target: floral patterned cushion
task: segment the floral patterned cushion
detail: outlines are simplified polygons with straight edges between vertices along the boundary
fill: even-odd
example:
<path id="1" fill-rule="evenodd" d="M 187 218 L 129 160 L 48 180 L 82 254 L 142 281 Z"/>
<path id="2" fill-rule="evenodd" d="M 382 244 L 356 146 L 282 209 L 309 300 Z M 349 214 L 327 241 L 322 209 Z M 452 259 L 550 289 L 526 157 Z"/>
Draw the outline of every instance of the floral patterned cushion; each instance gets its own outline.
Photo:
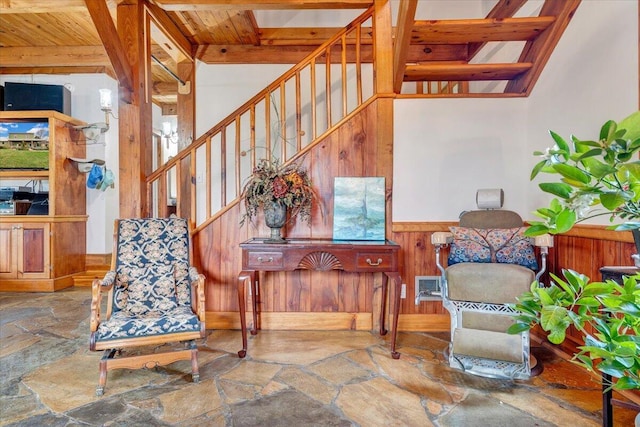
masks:
<path id="1" fill-rule="evenodd" d="M 147 276 L 134 278 L 127 286 L 127 299 L 124 311 L 131 315 L 142 315 L 152 312 L 156 312 L 163 313 L 168 312 L 178 307 L 177 301 L 174 275 L 172 267 L 160 266 L 160 272 L 150 271 Z"/>
<path id="2" fill-rule="evenodd" d="M 139 303 L 143 304 L 151 310 L 155 307 L 171 310 L 173 306 L 171 302 L 174 295 L 177 306 L 191 306 L 191 290 L 189 278 L 189 238 L 187 222 L 182 218 L 145 218 L 143 219 L 123 219 L 118 222 L 117 238 L 116 269 L 113 308 L 114 312 L 125 310 L 141 314 L 143 309 Z M 174 282 L 171 286 L 167 276 L 171 271 Z M 153 284 L 152 289 L 147 291 L 147 286 Z M 133 302 L 128 302 L 133 295 Z"/>
<path id="3" fill-rule="evenodd" d="M 448 260 L 449 265 L 465 262 L 490 263 L 500 263 L 517 264 L 535 270 L 539 269 L 530 238 L 524 236 L 524 227 L 504 229 L 481 229 L 462 227 L 450 227 L 453 237 Z"/>
<path id="4" fill-rule="evenodd" d="M 190 307 L 181 306 L 169 311 L 162 313 L 150 311 L 142 315 L 137 316 L 133 316 L 123 311 L 112 313 L 111 317 L 100 324 L 95 336 L 97 342 L 144 336 L 160 335 L 181 332 L 196 332 L 200 330 L 200 323 L 197 317 L 192 311 Z"/>

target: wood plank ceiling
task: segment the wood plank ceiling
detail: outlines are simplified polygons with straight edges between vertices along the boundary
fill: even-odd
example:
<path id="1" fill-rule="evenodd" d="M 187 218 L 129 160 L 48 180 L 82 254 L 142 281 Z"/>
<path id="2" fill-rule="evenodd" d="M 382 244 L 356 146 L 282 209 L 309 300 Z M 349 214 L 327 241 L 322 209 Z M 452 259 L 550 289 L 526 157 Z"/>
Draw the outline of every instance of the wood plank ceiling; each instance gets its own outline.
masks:
<path id="1" fill-rule="evenodd" d="M 581 0 L 546 0 L 538 16 L 513 17 L 528 0 L 497 0 L 491 12 L 483 19 L 441 20 L 414 20 L 417 0 L 401 0 L 397 29 L 396 51 L 401 52 L 401 62 L 395 64 L 396 91 L 400 92 L 402 82 L 423 81 L 446 81 L 507 80 L 506 93 L 528 94 Z M 314 9 L 367 9 L 374 0 L 149 0 L 149 9 L 176 28 L 187 41 L 194 57 L 208 64 L 225 63 L 296 63 L 336 32 L 338 28 L 321 27 L 309 28 L 260 28 L 253 10 Z M 106 73 L 115 77 L 114 69 L 84 0 L 0 0 L 0 74 Z M 176 73 L 179 56 L 159 31 L 152 31 L 153 41 L 151 48 L 152 61 L 153 101 L 160 105 L 176 103 L 178 83 L 170 73 Z M 515 63 L 472 63 L 487 42 L 524 42 L 522 53 Z M 118 0 L 86 0 L 105 1 L 114 22 Z M 368 32 L 362 36 L 371 43 L 372 34 Z"/>

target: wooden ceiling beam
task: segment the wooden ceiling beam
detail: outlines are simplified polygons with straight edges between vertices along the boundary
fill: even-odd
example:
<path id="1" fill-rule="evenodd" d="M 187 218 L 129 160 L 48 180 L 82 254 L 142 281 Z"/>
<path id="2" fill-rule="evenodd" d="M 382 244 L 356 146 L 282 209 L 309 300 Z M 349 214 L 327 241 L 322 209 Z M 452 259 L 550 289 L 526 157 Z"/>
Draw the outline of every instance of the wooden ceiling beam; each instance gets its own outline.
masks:
<path id="1" fill-rule="evenodd" d="M 172 45 L 180 52 L 182 56 L 175 54 L 170 55 L 177 62 L 185 58 L 192 60 L 194 59 L 195 47 L 193 46 L 167 14 L 164 10 L 153 4 L 149 3 L 146 6 L 148 12 L 157 26 L 163 34 L 166 39 L 164 42 L 169 44 L 170 49 Z M 164 50 L 166 51 L 167 47 L 165 46 Z M 159 42 L 162 40 L 156 40 Z"/>
<path id="2" fill-rule="evenodd" d="M 36 67 L 4 67 L 0 67 L 0 74 L 7 75 L 30 74 L 62 74 L 66 75 L 75 74 L 96 74 L 103 73 L 115 78 L 115 74 L 111 68 L 106 66 L 80 66 Z"/>
<path id="3" fill-rule="evenodd" d="M 160 96 L 177 95 L 178 89 L 178 81 L 172 82 L 153 82 L 151 87 L 152 95 L 156 96 L 156 95 Z"/>
<path id="4" fill-rule="evenodd" d="M 499 0 L 486 17 L 488 19 L 501 19 L 513 17 L 528 0 Z M 469 45 L 469 58 L 470 60 L 485 46 L 486 42 L 476 42 Z"/>
<path id="5" fill-rule="evenodd" d="M 556 18 L 551 26 L 542 34 L 534 40 L 527 42 L 519 58 L 519 62 L 528 62 L 533 63 L 533 67 L 528 72 L 509 82 L 505 88 L 505 93 L 516 93 L 528 96 L 535 83 L 542 72 L 547 62 L 578 7 L 582 0 L 546 0 L 540 12 L 540 16 L 555 16 Z"/>
<path id="6" fill-rule="evenodd" d="M 439 64 L 407 65 L 405 72 L 404 81 L 476 81 L 499 80 L 510 80 L 530 70 L 533 64 L 529 63 L 506 63 L 484 64 Z"/>
<path id="7" fill-rule="evenodd" d="M 87 8 L 115 72 L 119 83 L 120 87 L 125 90 L 125 97 L 128 98 L 133 92 L 133 73 L 131 64 L 128 60 L 124 49 L 116 28 L 109 12 L 107 5 L 106 0 L 85 0 Z"/>
<path id="8" fill-rule="evenodd" d="M 319 46 L 309 46 L 305 45 L 301 46 L 277 46 L 263 45 L 259 46 L 239 45 L 203 45 L 198 48 L 196 58 L 208 64 L 222 63 L 233 64 L 295 64 L 299 62 L 314 51 Z M 361 47 L 361 60 L 363 63 L 372 62 L 372 45 Z M 347 62 L 355 62 L 355 46 L 349 46 L 347 54 Z M 341 54 L 341 50 L 336 47 L 332 51 L 332 62 L 340 62 Z"/>
<path id="9" fill-rule="evenodd" d="M 319 46 L 275 46 L 263 45 L 259 46 L 241 45 L 202 45 L 197 51 L 196 58 L 207 64 L 225 63 L 230 64 L 295 64 L 299 62 L 306 56 L 312 53 Z M 453 45 L 412 45 L 408 47 L 407 62 L 418 63 L 432 61 L 467 61 L 467 44 L 455 44 Z M 366 63 L 372 63 L 372 45 L 362 45 L 361 50 L 361 62 Z M 355 46 L 347 45 L 347 63 L 355 63 Z M 341 50 L 339 46 L 333 46 L 332 51 L 332 63 L 340 62 Z"/>
<path id="10" fill-rule="evenodd" d="M 285 27 L 281 28 L 259 28 L 260 45 L 284 46 L 288 45 L 297 46 L 313 46 L 317 47 L 335 35 L 339 31 L 343 28 L 335 27 Z M 363 27 L 361 31 L 361 44 L 373 44 L 372 30 L 370 27 Z M 355 44 L 356 40 L 355 32 L 350 32 L 346 37 L 347 44 Z"/>
<path id="11" fill-rule="evenodd" d="M 111 63 L 102 46 L 74 46 L 64 47 L 49 46 L 45 47 L 0 47 L 0 70 L 4 68 L 66 67 L 73 63 L 75 67 L 110 67 Z M 206 63 L 263 64 L 267 63 L 290 64 L 295 64 L 315 50 L 318 46 L 263 46 L 241 45 L 206 45 L 197 50 L 196 57 Z M 431 61 L 467 61 L 467 46 L 463 44 L 456 45 L 410 45 L 406 61 L 416 63 Z M 362 46 L 362 61 L 366 63 L 372 60 L 371 45 Z M 347 60 L 352 62 L 355 57 L 355 46 L 349 46 Z M 334 59 L 339 58 L 340 49 L 332 49 L 334 53 Z"/>
<path id="12" fill-rule="evenodd" d="M 553 24 L 555 17 L 551 16 L 544 16 L 540 17 L 494 19 L 441 20 L 437 21 L 415 21 L 412 37 L 412 43 L 469 43 L 473 42 L 484 43 L 491 41 L 522 41 L 531 40 L 535 38 Z"/>
<path id="13" fill-rule="evenodd" d="M 274 10 L 297 9 L 366 9 L 373 4 L 373 0 L 152 0 L 161 8 L 168 11 L 220 10 Z"/>
<path id="14" fill-rule="evenodd" d="M 58 0 L 54 1 L 48 0 L 0 0 L 0 14 L 36 13 L 50 13 L 63 11 L 66 12 L 86 12 L 86 6 L 84 0 Z"/>
<path id="15" fill-rule="evenodd" d="M 70 65 L 88 67 L 99 67 L 110 66 L 111 64 L 103 46 L 48 46 L 44 47 L 0 47 L 0 58 L 2 58 L 0 67 L 4 68 L 9 67 L 65 67 Z"/>
<path id="16" fill-rule="evenodd" d="M 394 93 L 401 93 L 404 72 L 407 62 L 412 31 L 414 26 L 415 14 L 417 6 L 417 0 L 407 0 L 400 3 L 397 21 L 396 32 L 396 36 L 394 40 L 394 56 L 393 60 L 394 84 Z"/>

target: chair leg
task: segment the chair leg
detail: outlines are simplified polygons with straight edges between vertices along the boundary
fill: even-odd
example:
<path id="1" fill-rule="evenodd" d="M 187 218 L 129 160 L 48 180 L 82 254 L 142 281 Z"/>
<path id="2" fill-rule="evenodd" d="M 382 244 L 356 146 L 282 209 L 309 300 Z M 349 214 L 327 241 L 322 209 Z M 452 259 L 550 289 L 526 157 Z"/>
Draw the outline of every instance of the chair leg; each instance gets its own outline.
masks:
<path id="1" fill-rule="evenodd" d="M 199 373 L 199 369 L 197 357 L 198 350 L 196 345 L 195 340 L 189 341 L 189 347 L 191 351 L 191 355 L 192 377 L 192 381 L 195 383 L 199 383 L 200 377 Z"/>
<path id="2" fill-rule="evenodd" d="M 99 382 L 95 392 L 96 396 L 102 396 L 104 393 L 104 389 L 106 385 L 108 368 L 108 360 L 113 358 L 116 353 L 117 349 L 108 349 L 103 351 L 103 355 L 100 361 L 99 366 Z"/>

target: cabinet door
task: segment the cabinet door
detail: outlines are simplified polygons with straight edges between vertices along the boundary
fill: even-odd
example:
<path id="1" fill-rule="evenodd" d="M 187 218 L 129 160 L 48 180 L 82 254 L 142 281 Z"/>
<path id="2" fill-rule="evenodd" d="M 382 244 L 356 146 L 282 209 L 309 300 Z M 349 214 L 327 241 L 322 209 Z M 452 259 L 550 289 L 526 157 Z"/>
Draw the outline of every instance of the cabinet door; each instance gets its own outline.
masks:
<path id="1" fill-rule="evenodd" d="M 18 267 L 17 242 L 16 224 L 4 224 L 0 224 L 0 279 L 15 279 L 17 276 Z"/>
<path id="2" fill-rule="evenodd" d="M 23 223 L 18 231 L 18 278 L 23 279 L 41 279 L 50 277 L 50 224 L 46 223 Z"/>

